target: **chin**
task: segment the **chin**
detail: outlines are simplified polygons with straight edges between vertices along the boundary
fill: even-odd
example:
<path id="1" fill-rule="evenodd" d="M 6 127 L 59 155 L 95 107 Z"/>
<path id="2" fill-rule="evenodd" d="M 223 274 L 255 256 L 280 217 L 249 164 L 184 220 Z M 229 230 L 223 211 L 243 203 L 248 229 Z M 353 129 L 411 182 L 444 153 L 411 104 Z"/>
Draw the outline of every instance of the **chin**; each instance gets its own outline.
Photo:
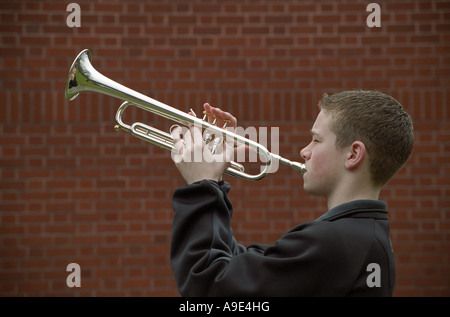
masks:
<path id="1" fill-rule="evenodd" d="M 318 188 L 312 185 L 314 184 L 309 184 L 306 182 L 304 182 L 303 187 L 304 191 L 309 194 L 315 196 L 321 196 L 321 192 L 317 189 Z"/>
<path id="2" fill-rule="evenodd" d="M 308 184 L 304 182 L 303 187 L 303 189 L 306 193 L 314 195 L 313 192 L 310 185 L 309 187 Z"/>

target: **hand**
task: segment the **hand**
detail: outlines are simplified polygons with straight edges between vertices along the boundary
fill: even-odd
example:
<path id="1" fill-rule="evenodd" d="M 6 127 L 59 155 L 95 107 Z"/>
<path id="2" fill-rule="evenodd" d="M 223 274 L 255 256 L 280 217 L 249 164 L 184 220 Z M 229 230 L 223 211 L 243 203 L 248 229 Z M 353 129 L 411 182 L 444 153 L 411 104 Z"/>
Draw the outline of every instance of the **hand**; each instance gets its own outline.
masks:
<path id="1" fill-rule="evenodd" d="M 220 127 L 222 127 L 224 123 L 224 120 L 229 120 L 230 122 L 227 127 L 236 128 L 237 126 L 237 119 L 232 115 L 228 112 L 226 112 L 220 109 L 221 108 L 216 108 L 211 106 L 207 103 L 206 103 L 202 106 L 204 106 L 204 110 L 212 115 L 213 116 L 208 116 L 208 122 L 211 123 L 214 119 L 215 115 L 218 119 L 216 125 Z"/>
<path id="2" fill-rule="evenodd" d="M 171 131 L 175 147 L 178 153 L 171 156 L 175 164 L 185 180 L 189 184 L 206 179 L 220 181 L 223 173 L 228 166 L 234 155 L 234 146 L 221 141 L 215 153 L 211 152 L 210 144 L 205 143 L 200 126 L 190 126 L 183 136 L 181 127 L 177 127 Z M 237 119 L 229 113 L 213 107 L 206 103 L 203 108 L 212 115 L 219 117 L 216 124 L 223 127 L 224 120 L 230 120 L 229 127 L 236 127 L 237 123 Z M 213 116 L 207 121 L 212 122 Z M 195 115 L 192 111 L 190 115 Z"/>

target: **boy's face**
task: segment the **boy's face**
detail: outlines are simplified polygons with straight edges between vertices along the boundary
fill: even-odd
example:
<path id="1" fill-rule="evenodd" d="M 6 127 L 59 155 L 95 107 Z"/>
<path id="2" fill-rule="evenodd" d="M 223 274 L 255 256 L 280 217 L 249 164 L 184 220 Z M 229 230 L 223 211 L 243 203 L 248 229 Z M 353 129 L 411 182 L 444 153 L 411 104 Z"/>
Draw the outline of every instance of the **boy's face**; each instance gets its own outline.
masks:
<path id="1" fill-rule="evenodd" d="M 336 149 L 336 135 L 330 130 L 331 116 L 326 112 L 320 111 L 311 130 L 312 136 L 312 140 L 310 144 L 301 150 L 300 154 L 305 161 L 307 172 L 303 175 L 304 183 L 304 189 L 307 193 L 320 196 L 329 197 L 338 186 L 345 168 L 345 149 Z"/>

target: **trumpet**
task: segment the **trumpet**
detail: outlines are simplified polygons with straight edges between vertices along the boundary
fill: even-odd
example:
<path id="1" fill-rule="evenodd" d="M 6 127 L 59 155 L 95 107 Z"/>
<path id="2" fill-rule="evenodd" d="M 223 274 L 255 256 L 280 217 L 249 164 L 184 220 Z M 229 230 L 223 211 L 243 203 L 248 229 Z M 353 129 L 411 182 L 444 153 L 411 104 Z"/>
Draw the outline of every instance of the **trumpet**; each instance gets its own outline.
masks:
<path id="1" fill-rule="evenodd" d="M 162 117 L 184 126 L 194 125 L 204 128 L 210 136 L 214 136 L 214 151 L 218 144 L 225 140 L 234 140 L 237 144 L 244 145 L 250 149 L 258 152 L 264 164 L 260 169 L 260 174 L 248 174 L 242 165 L 236 162 L 231 162 L 224 173 L 230 176 L 255 181 L 264 178 L 270 171 L 275 160 L 294 169 L 302 174 L 306 171 L 305 165 L 297 162 L 293 162 L 269 151 L 262 145 L 222 127 L 218 127 L 214 122 L 207 122 L 208 113 L 202 118 L 198 118 L 135 91 L 101 74 L 91 65 L 92 53 L 87 48 L 78 54 L 70 67 L 65 89 L 65 98 L 70 101 L 75 99 L 81 92 L 88 91 L 100 93 L 123 100 L 115 115 L 116 123 L 114 127 L 116 131 L 123 130 L 130 133 L 136 137 L 170 151 L 177 152 L 171 134 L 155 128 L 140 122 L 136 122 L 130 125 L 123 122 L 122 117 L 126 107 L 134 106 Z"/>

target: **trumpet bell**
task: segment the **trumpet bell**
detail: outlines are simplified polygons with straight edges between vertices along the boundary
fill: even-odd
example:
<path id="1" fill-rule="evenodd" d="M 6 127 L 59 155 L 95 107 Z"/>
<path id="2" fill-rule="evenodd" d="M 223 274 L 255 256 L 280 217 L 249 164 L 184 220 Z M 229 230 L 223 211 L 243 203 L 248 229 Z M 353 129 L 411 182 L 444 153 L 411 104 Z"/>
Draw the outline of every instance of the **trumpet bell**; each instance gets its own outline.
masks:
<path id="1" fill-rule="evenodd" d="M 86 85 L 86 78 L 83 74 L 83 71 L 80 71 L 80 69 L 84 69 L 86 72 L 87 66 L 86 68 L 87 62 L 90 64 L 92 59 L 92 54 L 88 49 L 84 49 L 86 50 L 81 51 L 75 59 L 72 64 L 69 70 L 68 77 L 66 82 L 65 93 L 65 98 L 70 101 L 74 100 L 78 96 L 81 91 L 81 85 Z"/>

